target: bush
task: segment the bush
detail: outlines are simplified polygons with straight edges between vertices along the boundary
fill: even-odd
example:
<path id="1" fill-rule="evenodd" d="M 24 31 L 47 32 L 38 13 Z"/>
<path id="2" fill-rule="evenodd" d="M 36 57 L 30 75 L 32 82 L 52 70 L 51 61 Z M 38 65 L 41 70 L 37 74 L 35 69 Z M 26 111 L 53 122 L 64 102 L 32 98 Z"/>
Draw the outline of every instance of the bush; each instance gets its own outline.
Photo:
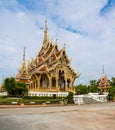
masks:
<path id="1" fill-rule="evenodd" d="M 45 97 L 31 96 L 26 96 L 23 98 L 17 98 L 4 96 L 0 96 L 0 104 L 11 104 L 11 102 L 17 102 L 17 104 L 21 104 L 22 103 L 26 104 L 30 104 L 30 102 L 35 102 L 35 104 L 40 104 L 44 103 L 49 102 L 52 104 L 56 104 L 61 102 L 59 101 L 64 101 L 66 97 L 56 97 L 56 99 L 53 99 L 53 97 Z"/>
<path id="2" fill-rule="evenodd" d="M 23 99 L 35 99 L 44 100 L 57 99 L 65 99 L 67 97 L 55 97 L 55 98 L 52 96 L 24 96 Z"/>
<path id="3" fill-rule="evenodd" d="M 108 96 L 107 95 L 108 100 L 114 100 L 115 96 L 115 86 L 112 86 L 110 89 Z"/>
<path id="4" fill-rule="evenodd" d="M 75 88 L 76 94 L 79 94 L 77 95 L 82 94 L 87 94 L 88 92 L 88 87 L 85 85 L 79 84 L 81 85 L 76 86 Z"/>
<path id="5" fill-rule="evenodd" d="M 71 103 L 69 104 L 74 103 L 73 98 L 73 93 L 71 92 L 70 91 L 67 97 L 68 103 Z"/>
<path id="6" fill-rule="evenodd" d="M 21 83 L 16 81 L 15 78 L 11 77 L 10 78 L 6 78 L 4 81 L 3 88 L 4 86 L 4 88 L 7 92 L 9 96 L 14 96 L 21 97 L 25 95 L 27 95 L 28 91 L 28 89 L 26 85 L 26 83 Z"/>
<path id="7" fill-rule="evenodd" d="M 19 99 L 14 99 L 6 98 L 2 98 L 4 99 L 0 99 L 0 104 L 11 104 L 11 102 L 17 102 L 19 105 L 21 102 L 21 100 Z"/>

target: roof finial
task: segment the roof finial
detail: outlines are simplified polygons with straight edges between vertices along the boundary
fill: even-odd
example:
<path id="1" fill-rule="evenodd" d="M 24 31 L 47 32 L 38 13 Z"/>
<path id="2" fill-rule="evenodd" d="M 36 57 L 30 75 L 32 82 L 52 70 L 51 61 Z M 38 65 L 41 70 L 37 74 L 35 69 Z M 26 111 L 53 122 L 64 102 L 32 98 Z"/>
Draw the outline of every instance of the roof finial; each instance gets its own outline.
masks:
<path id="1" fill-rule="evenodd" d="M 25 54 L 25 48 L 24 46 L 23 58 L 21 68 L 19 70 L 19 74 L 17 75 L 22 76 L 23 76 L 27 74 L 28 73 L 26 67 Z"/>
<path id="2" fill-rule="evenodd" d="M 58 39 L 56 37 L 56 45 L 58 43 Z"/>
<path id="3" fill-rule="evenodd" d="M 23 59 L 23 62 L 25 62 L 25 49 L 27 48 L 24 47 Z"/>
<path id="4" fill-rule="evenodd" d="M 44 34 L 44 42 L 47 41 L 47 29 L 48 31 L 47 24 L 47 18 L 45 21 Z"/>
<path id="5" fill-rule="evenodd" d="M 66 44 L 64 42 L 64 48 L 63 46 L 64 50 L 66 48 Z"/>
<path id="6" fill-rule="evenodd" d="M 104 65 L 102 65 L 103 73 L 104 74 L 105 73 L 104 70 Z"/>
<path id="7" fill-rule="evenodd" d="M 45 19 L 45 27 L 47 27 L 47 19 Z"/>

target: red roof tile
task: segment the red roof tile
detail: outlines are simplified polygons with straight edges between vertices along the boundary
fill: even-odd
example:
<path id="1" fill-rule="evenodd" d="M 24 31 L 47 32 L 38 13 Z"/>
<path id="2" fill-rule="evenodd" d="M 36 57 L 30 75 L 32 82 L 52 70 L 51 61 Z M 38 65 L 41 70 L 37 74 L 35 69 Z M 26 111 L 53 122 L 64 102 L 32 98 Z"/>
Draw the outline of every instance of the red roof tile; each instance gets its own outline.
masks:
<path id="1" fill-rule="evenodd" d="M 40 71 L 46 71 L 46 66 L 43 66 L 43 67 L 38 70 Z"/>
<path id="2" fill-rule="evenodd" d="M 52 61 L 55 61 L 56 60 L 56 56 L 54 55 L 52 59 Z"/>
<path id="3" fill-rule="evenodd" d="M 38 58 L 39 63 L 42 62 L 43 62 L 43 58 L 41 57 Z"/>
<path id="4" fill-rule="evenodd" d="M 60 51 L 56 53 L 56 56 L 59 57 L 61 53 L 61 49 Z"/>
<path id="5" fill-rule="evenodd" d="M 48 52 L 47 54 L 48 56 L 51 52 L 53 48 L 53 47 L 54 46 L 50 47 Z"/>
<path id="6" fill-rule="evenodd" d="M 18 82 L 26 82 L 24 83 L 30 82 L 28 80 L 20 79 L 19 78 Z"/>

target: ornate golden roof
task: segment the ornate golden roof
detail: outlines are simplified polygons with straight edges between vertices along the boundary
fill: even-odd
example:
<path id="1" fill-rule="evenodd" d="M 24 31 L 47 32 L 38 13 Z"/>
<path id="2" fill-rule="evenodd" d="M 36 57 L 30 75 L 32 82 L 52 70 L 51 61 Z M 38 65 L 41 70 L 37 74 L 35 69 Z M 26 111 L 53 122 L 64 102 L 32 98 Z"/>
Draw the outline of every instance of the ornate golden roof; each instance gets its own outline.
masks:
<path id="1" fill-rule="evenodd" d="M 103 67 L 103 73 L 100 80 L 99 87 L 100 88 L 110 88 L 110 83 L 106 74 L 104 71 L 104 65 Z"/>
<path id="2" fill-rule="evenodd" d="M 44 38 L 42 46 L 40 51 L 36 57 L 34 58 L 36 59 L 32 59 L 30 63 L 29 61 L 28 68 L 28 70 L 30 74 L 37 73 L 42 73 L 51 71 L 57 67 L 55 66 L 61 65 L 59 64 L 64 64 L 70 69 L 71 73 L 73 73 L 74 76 L 77 77 L 79 76 L 79 73 L 74 72 L 74 71 L 70 66 L 70 60 L 67 55 L 66 53 L 65 46 L 60 50 L 58 48 L 58 43 L 57 38 L 55 43 L 52 43 L 52 42 L 49 37 L 48 35 L 47 20 L 45 21 L 44 34 Z"/>

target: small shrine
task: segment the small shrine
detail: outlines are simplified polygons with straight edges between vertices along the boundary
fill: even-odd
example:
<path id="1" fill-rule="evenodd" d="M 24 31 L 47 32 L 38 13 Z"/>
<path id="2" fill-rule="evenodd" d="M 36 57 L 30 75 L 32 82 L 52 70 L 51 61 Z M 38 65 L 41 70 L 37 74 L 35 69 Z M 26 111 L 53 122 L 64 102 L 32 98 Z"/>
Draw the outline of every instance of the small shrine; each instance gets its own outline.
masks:
<path id="1" fill-rule="evenodd" d="M 104 92 L 109 92 L 110 87 L 110 83 L 106 74 L 104 71 L 104 66 L 103 68 L 103 73 L 101 77 L 99 85 L 99 88 L 102 94 Z"/>
<path id="2" fill-rule="evenodd" d="M 29 88 L 30 83 L 31 85 L 30 77 L 28 73 L 27 66 L 26 68 L 25 54 L 25 47 L 24 49 L 23 58 L 21 68 L 19 70 L 18 74 L 16 76 L 16 81 L 18 82 L 22 82 L 23 84 L 23 82 L 27 84 L 28 88 Z"/>

